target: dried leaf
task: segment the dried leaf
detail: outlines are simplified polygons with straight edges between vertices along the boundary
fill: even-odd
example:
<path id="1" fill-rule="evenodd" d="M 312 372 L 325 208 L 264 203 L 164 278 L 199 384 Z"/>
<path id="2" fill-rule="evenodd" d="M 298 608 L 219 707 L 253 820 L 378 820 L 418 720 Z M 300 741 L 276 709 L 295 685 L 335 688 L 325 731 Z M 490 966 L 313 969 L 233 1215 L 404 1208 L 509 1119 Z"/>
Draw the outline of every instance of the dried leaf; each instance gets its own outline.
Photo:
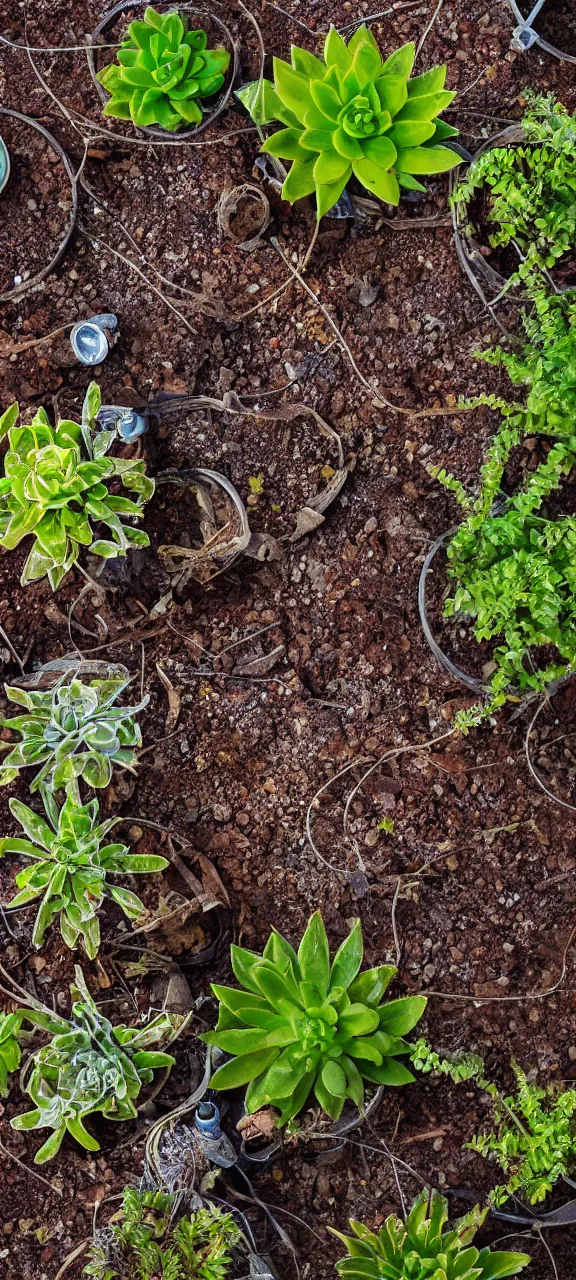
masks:
<path id="1" fill-rule="evenodd" d="M 181 700 L 180 696 L 174 688 L 170 680 L 159 664 L 160 663 L 156 663 L 156 669 L 159 677 L 167 693 L 168 699 L 168 713 L 166 718 L 165 727 L 166 735 L 177 725 L 181 707 Z"/>
<path id="2" fill-rule="evenodd" d="M 276 1125 L 277 1114 L 270 1106 L 251 1115 L 247 1115 L 241 1118 L 236 1127 L 238 1132 L 243 1134 L 246 1141 L 262 1138 L 270 1139 L 277 1130 Z"/>
<path id="3" fill-rule="evenodd" d="M 236 665 L 233 669 L 232 675 L 246 675 L 259 676 L 267 674 L 285 654 L 286 648 L 285 644 L 280 644 L 268 653 L 245 659 Z"/>
<path id="4" fill-rule="evenodd" d="M 208 910 L 215 906 L 221 905 L 230 908 L 231 904 L 228 894 L 216 869 L 211 860 L 201 853 L 196 854 L 201 870 L 202 882 L 206 899 L 202 903 L 204 910 Z"/>

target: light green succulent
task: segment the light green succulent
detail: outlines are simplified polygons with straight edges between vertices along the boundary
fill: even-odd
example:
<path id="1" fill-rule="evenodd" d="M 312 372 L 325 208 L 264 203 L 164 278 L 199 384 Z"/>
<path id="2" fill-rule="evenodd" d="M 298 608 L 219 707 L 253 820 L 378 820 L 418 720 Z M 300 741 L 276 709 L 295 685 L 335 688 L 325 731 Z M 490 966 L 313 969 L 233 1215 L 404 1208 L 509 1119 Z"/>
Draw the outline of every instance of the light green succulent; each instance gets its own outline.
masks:
<path id="1" fill-rule="evenodd" d="M 107 558 L 123 557 L 131 546 L 143 547 L 149 544 L 148 534 L 121 522 L 120 515 L 142 519 L 144 503 L 154 494 L 155 482 L 145 474 L 145 461 L 104 456 L 114 439 L 114 432 L 100 431 L 96 419 L 101 403 L 98 385 L 92 382 L 85 397 L 81 424 L 68 420 L 59 420 L 53 428 L 44 409 L 38 408 L 30 425 L 18 427 L 19 406 L 15 402 L 0 418 L 0 439 L 8 435 L 8 449 L 3 458 L 3 474 L 0 480 L 0 546 L 12 551 L 27 536 L 32 535 L 34 540 L 21 577 L 22 586 L 47 576 L 54 591 L 78 559 L 83 545 L 94 554 Z M 138 495 L 137 501 L 109 492 L 108 481 L 119 478 L 124 487 Z M 92 522 L 103 523 L 110 529 L 112 539 L 94 539 Z"/>
<path id="2" fill-rule="evenodd" d="M 26 839 L 10 837 L 0 840 L 0 857 L 6 854 L 19 854 L 32 860 L 32 865 L 17 873 L 16 884 L 20 890 L 10 903 L 11 907 L 21 906 L 41 898 L 31 940 L 37 948 L 42 945 L 46 931 L 55 917 L 59 917 L 61 934 L 66 945 L 73 950 L 81 939 L 89 958 L 95 958 L 100 944 L 99 909 L 105 897 L 111 897 L 131 919 L 144 913 L 143 903 L 133 891 L 108 883 L 109 875 L 150 873 L 163 870 L 169 864 L 163 856 L 150 854 L 132 854 L 123 843 L 105 843 L 106 837 L 120 819 L 114 816 L 99 823 L 99 806 L 96 798 L 83 806 L 75 784 L 69 784 L 64 805 L 60 810 L 48 792 L 43 796 L 50 819 L 49 823 L 19 800 L 10 799 L 10 810 L 25 832 Z"/>
<path id="3" fill-rule="evenodd" d="M 364 1082 L 396 1086 L 411 1082 L 415 1077 L 397 1058 L 410 1052 L 410 1046 L 402 1037 L 418 1023 L 426 1005 L 426 998 L 417 995 L 382 1003 L 382 998 L 397 969 L 386 964 L 360 973 L 363 949 L 361 922 L 357 921 L 330 964 L 329 944 L 320 912 L 314 913 L 296 953 L 290 944 L 274 929 L 262 956 L 234 945 L 230 948 L 234 973 L 244 990 L 213 985 L 212 989 L 220 1003 L 218 1028 L 198 1038 L 235 1056 L 216 1071 L 211 1080 L 212 1088 L 229 1089 L 248 1084 L 245 1107 L 250 1114 L 269 1104 L 280 1108 L 279 1125 L 287 1122 L 303 1108 L 312 1090 L 326 1114 L 338 1120 L 347 1098 L 362 1110 L 364 1103 Z"/>
<path id="4" fill-rule="evenodd" d="M 68 684 L 59 683 L 50 691 L 29 691 L 16 687 L 4 686 L 7 698 L 24 708 L 25 714 L 10 718 L 0 718 L 0 726 L 20 733 L 22 739 L 16 745 L 0 742 L 0 750 L 10 750 L 0 769 L 0 786 L 13 782 L 21 769 L 34 765 L 42 766 L 30 784 L 30 791 L 57 790 L 82 777 L 89 787 L 102 788 L 110 784 L 113 764 L 132 769 L 137 758 L 136 749 L 142 745 L 141 732 L 133 717 L 149 703 L 149 695 L 134 707 L 113 707 L 114 703 L 131 681 L 122 679 L 94 680 L 87 684 L 75 679 Z"/>
<path id="5" fill-rule="evenodd" d="M 446 1231 L 448 1217 L 447 1202 L 440 1194 L 424 1190 L 417 1198 L 405 1222 L 395 1215 L 390 1215 L 377 1233 L 355 1220 L 349 1221 L 354 1236 L 347 1236 L 329 1227 L 330 1231 L 346 1245 L 349 1255 L 336 1263 L 336 1269 L 343 1280 L 495 1280 L 516 1275 L 532 1261 L 527 1254 L 491 1251 L 489 1246 L 479 1250 L 471 1242 L 488 1213 L 477 1206 Z"/>
<path id="6" fill-rule="evenodd" d="M 15 1130 L 25 1131 L 46 1128 L 53 1131 L 35 1156 L 35 1164 L 44 1163 L 57 1153 L 67 1131 L 88 1151 L 99 1151 L 99 1143 L 83 1125 L 87 1117 L 98 1112 L 110 1120 L 136 1119 L 137 1113 L 135 1103 L 143 1085 L 152 1082 L 154 1069 L 173 1066 L 175 1060 L 172 1055 L 150 1048 L 173 1037 L 182 1020 L 175 1015 L 162 1013 L 142 1027 L 113 1026 L 100 1012 L 89 994 L 80 967 L 75 967 L 75 983 L 71 987 L 73 1002 L 70 1020 L 31 1010 L 24 1015 L 35 1025 L 51 1033 L 51 1041 L 33 1054 L 26 1066 L 24 1089 L 35 1105 L 33 1110 L 17 1116 L 9 1122 Z"/>
<path id="7" fill-rule="evenodd" d="M 161 15 L 153 7 L 147 7 L 143 21 L 136 20 L 130 23 L 127 36 L 118 51 L 118 63 L 109 64 L 98 73 L 97 78 L 111 96 L 103 111 L 103 116 L 131 120 L 137 126 L 158 125 L 170 132 L 176 132 L 186 124 L 198 125 L 202 119 L 202 100 L 212 96 L 222 87 L 231 56 L 224 48 L 207 49 L 207 33 L 202 29 L 188 30 L 186 16 L 174 11 Z"/>
<path id="8" fill-rule="evenodd" d="M 243 87 L 237 95 L 259 125 L 278 122 L 285 126 L 265 141 L 262 152 L 293 162 L 281 192 L 290 203 L 311 193 L 316 195 L 317 217 L 321 218 L 337 201 L 352 176 L 381 200 L 398 205 L 401 188 L 426 191 L 418 177 L 448 171 L 461 162 L 459 156 L 444 143 L 459 132 L 438 118 L 456 95 L 445 89 L 446 66 L 438 66 L 410 79 L 415 57 L 415 44 L 408 43 L 383 61 L 377 44 L 367 26 L 359 27 L 347 45 L 333 26 L 325 41 L 323 59 L 293 45 L 290 64 L 274 58 L 274 84 L 263 79 Z"/>

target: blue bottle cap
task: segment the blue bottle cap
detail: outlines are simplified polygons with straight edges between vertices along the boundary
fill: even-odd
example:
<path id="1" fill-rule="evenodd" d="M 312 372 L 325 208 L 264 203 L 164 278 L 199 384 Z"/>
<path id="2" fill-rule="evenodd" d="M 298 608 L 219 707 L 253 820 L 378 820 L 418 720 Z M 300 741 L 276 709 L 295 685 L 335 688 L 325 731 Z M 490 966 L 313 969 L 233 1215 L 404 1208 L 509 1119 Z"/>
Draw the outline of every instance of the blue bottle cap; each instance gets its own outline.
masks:
<path id="1" fill-rule="evenodd" d="M 7 183 L 10 172 L 10 159 L 7 147 L 0 135 L 0 193 Z"/>

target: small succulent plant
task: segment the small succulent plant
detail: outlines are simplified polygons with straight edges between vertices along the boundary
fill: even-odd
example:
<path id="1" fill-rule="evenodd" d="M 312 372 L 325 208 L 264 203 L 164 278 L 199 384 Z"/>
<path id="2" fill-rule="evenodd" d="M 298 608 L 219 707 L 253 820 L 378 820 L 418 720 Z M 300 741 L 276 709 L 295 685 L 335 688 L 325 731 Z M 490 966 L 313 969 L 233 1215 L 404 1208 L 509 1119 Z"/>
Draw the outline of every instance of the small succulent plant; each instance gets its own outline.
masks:
<path id="1" fill-rule="evenodd" d="M 25 831 L 26 839 L 10 837 L 0 840 L 0 854 L 20 854 L 33 860 L 32 865 L 17 874 L 16 881 L 19 891 L 9 905 L 21 906 L 42 897 L 33 930 L 32 941 L 37 948 L 42 945 L 46 931 L 55 917 L 59 917 L 61 934 L 66 945 L 74 950 L 80 939 L 89 958 L 95 958 L 100 944 L 99 909 L 105 897 L 111 897 L 130 919 L 137 917 L 145 911 L 142 902 L 134 892 L 108 883 L 108 875 L 148 873 L 163 870 L 169 863 L 160 855 L 134 854 L 122 843 L 105 843 L 106 837 L 119 820 L 116 816 L 99 822 L 99 805 L 96 799 L 82 805 L 75 784 L 67 788 L 66 800 L 60 811 L 52 797 L 45 795 L 49 823 L 19 800 L 11 799 L 9 805 L 11 812 Z"/>
<path id="2" fill-rule="evenodd" d="M 262 956 L 234 945 L 231 949 L 233 971 L 244 990 L 212 985 L 212 989 L 220 1003 L 218 1028 L 199 1037 L 206 1043 L 236 1056 L 217 1070 L 210 1081 L 213 1088 L 228 1089 L 248 1084 L 245 1107 L 250 1114 L 270 1104 L 280 1109 L 279 1125 L 287 1122 L 303 1108 L 312 1090 L 325 1113 L 337 1120 L 347 1098 L 361 1110 L 364 1103 L 364 1079 L 377 1084 L 402 1085 L 415 1079 L 408 1069 L 395 1059 L 410 1052 L 410 1046 L 401 1037 L 417 1024 L 427 1003 L 425 997 L 409 997 L 382 1004 L 382 997 L 397 969 L 384 965 L 359 973 L 363 955 L 362 929 L 358 920 L 330 963 L 329 944 L 320 912 L 311 917 L 297 954 L 288 942 L 274 929 Z"/>
<path id="3" fill-rule="evenodd" d="M 68 684 L 58 682 L 54 689 L 46 691 L 29 691 L 16 687 L 4 686 L 7 697 L 25 710 L 25 714 L 11 718 L 0 718 L 0 725 L 20 733 L 21 741 L 15 744 L 0 742 L 0 749 L 10 751 L 0 769 L 0 786 L 12 783 L 22 768 L 38 765 L 42 766 L 30 785 L 30 791 L 57 790 L 82 777 L 87 785 L 96 788 L 106 787 L 111 781 L 113 764 L 132 769 L 136 760 L 136 748 L 141 747 L 141 732 L 133 717 L 149 703 L 148 695 L 137 706 L 117 708 L 113 705 L 130 682 L 122 679 L 94 680 L 88 685 L 75 678 Z"/>
<path id="4" fill-rule="evenodd" d="M 35 1105 L 33 1110 L 14 1117 L 10 1123 L 15 1130 L 49 1129 L 53 1131 L 35 1156 L 35 1164 L 42 1164 L 58 1152 L 67 1131 L 86 1149 L 92 1151 L 99 1150 L 99 1143 L 84 1127 L 85 1118 L 99 1112 L 107 1119 L 117 1121 L 137 1118 L 135 1103 L 143 1085 L 152 1082 L 154 1069 L 173 1066 L 175 1060 L 170 1054 L 149 1048 L 172 1039 L 182 1022 L 176 1016 L 162 1013 L 142 1027 L 113 1026 L 100 1012 L 89 994 L 80 967 L 75 967 L 75 983 L 71 988 L 73 1004 L 70 1021 L 46 1013 L 31 1011 L 24 1015 L 38 1027 L 51 1033 L 51 1041 L 32 1055 L 26 1065 L 23 1088 Z"/>
<path id="5" fill-rule="evenodd" d="M 0 1097 L 6 1096 L 8 1092 L 7 1083 L 8 1075 L 20 1066 L 21 1052 L 18 1038 L 22 1021 L 22 1014 L 19 1012 L 10 1014 L 0 1013 Z"/>
<path id="6" fill-rule="evenodd" d="M 446 66 L 438 66 L 410 79 L 415 56 L 415 45 L 409 42 L 383 62 L 377 43 L 366 25 L 359 27 L 347 44 L 333 26 L 325 41 L 323 59 L 293 45 L 290 64 L 274 58 L 274 84 L 263 79 L 238 90 L 238 96 L 258 125 L 280 122 L 284 127 L 266 140 L 261 151 L 293 162 L 281 192 L 288 202 L 316 193 L 317 218 L 321 218 L 337 201 L 352 175 L 367 189 L 382 200 L 397 205 L 401 188 L 424 191 L 419 176 L 446 172 L 460 163 L 460 158 L 443 143 L 459 132 L 437 118 L 456 96 L 445 88 Z"/>
<path id="7" fill-rule="evenodd" d="M 118 53 L 118 63 L 109 64 L 99 72 L 97 78 L 111 96 L 103 111 L 104 116 L 129 120 L 138 126 L 158 125 L 170 132 L 176 132 L 187 124 L 198 125 L 202 119 L 202 100 L 212 96 L 222 87 L 231 56 L 224 48 L 207 49 L 207 33 L 202 29 L 188 30 L 186 20 L 175 10 L 161 16 L 153 7 L 147 7 L 143 21 L 136 20 L 130 23 L 127 35 Z"/>
<path id="8" fill-rule="evenodd" d="M 496 1280 L 517 1275 L 531 1260 L 527 1254 L 491 1251 L 488 1246 L 480 1250 L 471 1243 L 488 1213 L 477 1206 L 446 1231 L 448 1213 L 446 1200 L 437 1193 L 424 1190 L 417 1198 L 405 1222 L 395 1215 L 389 1215 L 377 1234 L 358 1221 L 350 1220 L 353 1236 L 347 1236 L 329 1227 L 330 1231 L 346 1245 L 349 1255 L 335 1264 L 338 1274 L 348 1280 L 465 1280 Z"/>
<path id="9" fill-rule="evenodd" d="M 187 1212 L 182 1196 L 155 1190 L 142 1191 L 128 1188 L 124 1192 L 121 1212 L 115 1216 L 109 1227 L 98 1231 L 90 1247 L 89 1262 L 82 1273 L 94 1280 L 110 1280 L 114 1277 L 130 1277 L 134 1280 L 224 1280 L 231 1270 L 233 1248 L 242 1237 L 232 1215 L 212 1206 Z"/>
<path id="10" fill-rule="evenodd" d="M 48 575 L 52 590 L 56 589 L 79 558 L 81 547 L 86 546 L 93 554 L 108 558 L 123 556 L 131 546 L 143 547 L 149 544 L 148 534 L 121 523 L 120 515 L 142 518 L 144 504 L 154 493 L 154 481 L 145 475 L 145 461 L 104 456 L 115 434 L 97 430 L 96 417 L 100 407 L 100 394 L 97 384 L 91 383 L 85 398 L 81 423 L 60 419 L 53 428 L 44 409 L 38 409 L 30 425 L 16 427 L 20 407 L 15 402 L 0 418 L 0 439 L 8 435 L 8 449 L 3 458 L 3 475 L 0 479 L 0 546 L 12 551 L 28 534 L 35 538 L 21 577 L 22 586 Z M 107 482 L 118 477 L 125 488 L 137 494 L 137 501 L 108 492 Z M 108 525 L 112 539 L 94 539 L 91 520 Z"/>

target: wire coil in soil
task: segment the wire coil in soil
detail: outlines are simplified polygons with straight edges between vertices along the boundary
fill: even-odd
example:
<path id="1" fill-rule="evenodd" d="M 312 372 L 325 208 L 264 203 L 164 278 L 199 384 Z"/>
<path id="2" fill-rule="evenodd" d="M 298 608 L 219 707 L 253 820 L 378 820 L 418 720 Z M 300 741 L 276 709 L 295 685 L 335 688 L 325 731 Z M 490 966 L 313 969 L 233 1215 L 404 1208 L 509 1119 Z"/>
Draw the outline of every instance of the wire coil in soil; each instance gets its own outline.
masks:
<path id="1" fill-rule="evenodd" d="M 20 297 L 45 280 L 56 268 L 64 256 L 75 229 L 78 215 L 78 186 L 76 174 L 68 155 L 48 130 L 34 119 L 15 110 L 0 105 L 0 116 L 10 117 L 30 127 L 39 132 L 63 164 L 71 188 L 71 204 L 69 224 L 66 231 L 50 261 L 42 270 L 18 284 L 12 289 L 0 295 L 0 302 L 8 302 Z"/>
<path id="2" fill-rule="evenodd" d="M 188 129 L 183 129 L 173 134 L 159 127 L 151 126 L 134 126 L 137 134 L 160 139 L 164 142 L 180 143 L 185 140 L 193 140 L 213 124 L 229 103 L 240 68 L 239 43 L 233 36 L 228 26 L 211 11 L 185 3 L 177 5 L 177 11 L 207 20 L 215 26 L 224 40 L 231 59 L 227 74 L 227 83 L 213 108 L 205 117 L 200 124 Z M 108 37 L 118 19 L 127 11 L 146 7 L 146 0 L 123 0 L 107 12 L 93 32 L 86 53 L 91 78 L 100 100 L 104 106 L 110 99 L 110 95 L 97 79 L 97 59 L 94 50 L 103 37 Z"/>
<path id="3" fill-rule="evenodd" d="M 426 587 L 428 574 L 439 551 L 443 549 L 456 532 L 458 526 L 453 526 L 436 540 L 427 555 L 421 570 L 418 589 L 418 605 L 421 624 L 425 638 L 434 656 L 441 667 L 448 673 L 469 689 L 480 697 L 484 697 L 488 691 L 481 680 L 468 674 L 459 668 L 442 650 L 434 637 L 428 618 L 426 598 Z"/>
<path id="4" fill-rule="evenodd" d="M 522 14 L 515 0 L 507 0 L 508 5 L 519 25 L 514 32 L 511 46 L 515 51 L 524 52 L 535 44 L 544 51 L 560 60 L 576 65 L 576 56 L 563 51 L 551 43 L 532 26 L 527 24 L 527 18 L 533 15 L 533 7 L 530 0 L 526 0 L 530 6 L 528 14 Z M 528 41 L 522 39 L 522 32 L 528 33 Z"/>

